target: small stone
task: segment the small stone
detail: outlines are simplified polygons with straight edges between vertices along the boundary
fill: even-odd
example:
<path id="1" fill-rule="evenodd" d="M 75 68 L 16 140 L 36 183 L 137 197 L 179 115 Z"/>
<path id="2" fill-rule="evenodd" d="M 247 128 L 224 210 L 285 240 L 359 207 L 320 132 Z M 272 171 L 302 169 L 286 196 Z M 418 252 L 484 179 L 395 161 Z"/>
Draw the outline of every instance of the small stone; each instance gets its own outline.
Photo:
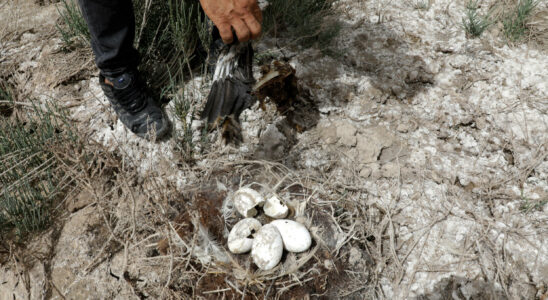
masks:
<path id="1" fill-rule="evenodd" d="M 359 151 L 354 147 L 352 147 L 344 150 L 347 150 L 342 152 L 352 161 L 358 161 L 359 159 Z"/>
<path id="2" fill-rule="evenodd" d="M 480 130 L 484 130 L 488 127 L 488 123 L 485 117 L 479 117 L 475 119 L 475 121 L 476 127 Z"/>
<path id="3" fill-rule="evenodd" d="M 408 132 L 410 128 L 409 124 L 405 123 L 400 123 L 397 127 L 396 129 L 397 131 L 402 133 L 406 133 Z"/>
<path id="4" fill-rule="evenodd" d="M 352 265 L 356 265 L 361 260 L 362 256 L 362 255 L 359 249 L 355 247 L 352 247 L 350 251 L 348 263 Z"/>
<path id="5" fill-rule="evenodd" d="M 191 124 L 191 127 L 192 131 L 200 131 L 200 130 L 203 126 L 203 121 L 201 120 L 193 120 Z"/>
<path id="6" fill-rule="evenodd" d="M 340 137 L 342 138 L 338 141 L 342 144 L 349 147 L 353 147 L 356 146 L 357 142 L 357 140 L 356 136 L 343 136 L 345 137 Z"/>
<path id="7" fill-rule="evenodd" d="M 401 86 L 397 85 L 393 85 L 391 88 L 392 93 L 395 95 L 400 95 L 403 89 Z"/>
<path id="8" fill-rule="evenodd" d="M 360 162 L 364 163 L 368 163 L 375 162 L 378 160 L 382 150 L 384 148 L 390 147 L 395 141 L 394 135 L 383 126 L 368 128 L 364 130 L 363 134 L 358 134 L 357 139 L 357 148 L 360 154 Z"/>
<path id="9" fill-rule="evenodd" d="M 327 126 L 319 129 L 320 131 L 320 136 L 323 141 L 328 144 L 333 144 L 337 142 L 338 141 L 337 132 L 337 128 L 333 125 L 335 124 L 331 124 Z"/>
<path id="10" fill-rule="evenodd" d="M 397 159 L 400 159 L 401 164 L 401 160 L 405 160 L 405 158 L 409 152 L 409 151 L 406 146 L 402 144 L 398 141 L 397 141 L 391 144 L 391 146 L 383 148 L 378 158 L 378 160 L 382 163 L 393 162 Z"/>
<path id="11" fill-rule="evenodd" d="M 374 164 L 370 164 L 369 166 L 371 169 L 371 179 L 376 180 L 378 180 L 382 175 L 380 165 L 376 163 L 372 163 Z"/>
<path id="12" fill-rule="evenodd" d="M 438 184 L 442 183 L 443 182 L 443 178 L 435 171 L 431 171 L 431 176 L 432 180 Z"/>
<path id="13" fill-rule="evenodd" d="M 372 172 L 371 168 L 367 167 L 364 167 L 360 170 L 359 175 L 360 177 L 364 178 L 368 178 L 370 176 Z"/>
<path id="14" fill-rule="evenodd" d="M 73 201 L 69 201 L 67 207 L 69 211 L 69 212 L 73 213 L 77 211 L 94 202 L 93 195 L 84 189 L 83 191 L 79 193 Z"/>
<path id="15" fill-rule="evenodd" d="M 269 160 L 278 159 L 284 156 L 285 146 L 287 140 L 285 136 L 278 129 L 274 124 L 270 124 L 267 128 L 262 134 L 260 138 L 260 145 L 257 150 L 257 157 L 261 159 L 265 159 Z"/>
<path id="16" fill-rule="evenodd" d="M 366 163 L 378 161 L 377 160 L 383 147 L 375 143 L 372 143 L 369 138 L 365 135 L 358 135 L 357 140 L 357 147 L 359 151 L 360 161 Z"/>
<path id="17" fill-rule="evenodd" d="M 382 176 L 386 178 L 391 178 L 398 177 L 400 173 L 400 169 L 397 163 L 388 163 L 384 165 L 383 165 L 381 169 Z"/>
<path id="18" fill-rule="evenodd" d="M 328 259 L 327 259 L 325 260 L 324 261 L 324 265 L 325 269 L 330 270 L 332 270 L 334 266 L 333 261 Z"/>
<path id="19" fill-rule="evenodd" d="M 419 74 L 417 70 L 414 70 L 408 73 L 408 82 L 416 82 Z"/>
<path id="20" fill-rule="evenodd" d="M 338 125 L 336 129 L 336 134 L 339 139 L 340 143 L 346 146 L 352 147 L 356 145 L 357 141 L 356 135 L 357 131 L 357 129 L 351 124 L 347 122 Z"/>

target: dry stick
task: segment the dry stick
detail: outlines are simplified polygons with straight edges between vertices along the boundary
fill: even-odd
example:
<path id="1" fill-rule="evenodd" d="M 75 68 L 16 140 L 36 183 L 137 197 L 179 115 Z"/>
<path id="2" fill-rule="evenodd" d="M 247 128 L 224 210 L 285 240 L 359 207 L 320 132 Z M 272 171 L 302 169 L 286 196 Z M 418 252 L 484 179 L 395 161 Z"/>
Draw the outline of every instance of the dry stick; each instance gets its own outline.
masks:
<path id="1" fill-rule="evenodd" d="M 200 275 L 198 279 L 196 281 L 195 285 L 196 287 L 199 286 L 200 282 L 209 272 L 210 265 L 208 263 L 206 270 L 202 272 L 198 273 L 196 273 Z M 193 290 L 193 299 L 196 298 Z"/>
<path id="2" fill-rule="evenodd" d="M 431 232 L 429 229 L 428 232 L 426 236 L 425 241 L 420 250 L 418 258 L 419 265 L 421 261 L 422 254 L 429 238 L 429 236 Z M 415 278 L 415 274 L 417 273 L 417 267 L 415 267 L 412 274 L 411 273 L 410 279 L 408 285 L 409 286 L 412 284 Z M 404 299 L 406 299 L 408 295 L 409 291 L 409 289 L 406 289 Z"/>
<path id="3" fill-rule="evenodd" d="M 84 273 L 87 274 L 91 271 L 92 267 L 96 264 L 99 259 L 100 255 L 101 257 L 102 255 L 112 239 L 112 236 L 109 236 L 108 240 L 105 242 L 99 252 L 94 258 L 84 269 Z"/>
<path id="4" fill-rule="evenodd" d="M 172 250 L 170 249 L 170 260 L 168 273 L 168 277 L 165 284 L 164 289 L 168 289 L 171 280 L 173 269 L 173 263 L 174 259 L 173 255 L 174 255 Z M 169 247 L 171 248 L 171 246 Z"/>
<path id="5" fill-rule="evenodd" d="M 194 233 L 190 246 L 190 252 L 188 255 L 189 259 L 188 259 L 184 269 L 188 268 L 188 267 L 190 263 L 190 259 L 194 253 L 194 249 L 196 246 L 196 238 L 200 229 L 200 222 L 196 217 L 195 221 L 198 226 L 196 226 L 196 230 Z M 178 236 L 178 232 L 174 233 Z"/>
<path id="6" fill-rule="evenodd" d="M 293 287 L 299 285 L 301 285 L 310 281 L 314 279 L 314 277 L 311 277 L 306 279 L 301 282 L 296 282 L 287 286 L 280 288 L 280 292 L 284 292 L 287 291 Z"/>
<path id="7" fill-rule="evenodd" d="M 6 154 L 1 157 L 0 158 L 0 162 L 4 163 L 12 159 L 19 160 L 21 155 L 22 156 L 28 154 L 29 150 L 30 152 L 30 147 L 27 147 L 19 149 L 16 151 L 12 152 L 8 154 Z"/>
<path id="8" fill-rule="evenodd" d="M 405 262 L 423 236 L 431 231 L 436 224 L 445 220 L 449 214 L 449 213 L 443 217 L 438 219 L 439 220 L 435 220 L 428 225 L 424 227 L 423 228 L 423 229 L 427 229 L 421 235 L 415 242 L 404 257 L 403 260 Z"/>
<path id="9" fill-rule="evenodd" d="M 240 294 L 242 295 L 246 295 L 241 291 L 240 291 L 236 285 L 235 285 L 230 281 L 226 278 L 225 277 L 225 282 L 236 291 Z"/>
<path id="10" fill-rule="evenodd" d="M 90 189 L 100 209 L 100 212 L 102 216 L 104 222 L 111 235 L 108 241 L 104 244 L 103 249 L 104 247 L 105 249 L 108 244 L 113 239 L 121 245 L 124 244 L 114 233 L 114 231 L 110 225 L 106 216 L 104 209 L 100 203 L 101 203 L 100 199 L 95 190 L 88 182 L 84 182 L 84 184 L 88 186 L 88 189 Z M 94 261 L 99 258 L 102 253 L 102 251 L 99 255 L 98 254 L 94 260 Z M 111 191 L 111 192 L 117 188 L 115 186 Z M 91 263 L 90 265 L 87 267 L 91 267 Z M 88 273 L 91 270 L 87 270 Z"/>
<path id="11" fill-rule="evenodd" d="M 126 240 L 124 245 L 124 249 L 123 264 L 122 270 L 120 274 L 122 274 L 122 276 L 125 276 L 126 270 L 127 272 L 128 260 L 128 245 L 129 241 L 127 240 Z M 129 284 L 130 284 L 127 280 L 126 282 Z M 132 290 L 134 290 L 133 287 L 132 285 Z"/>
<path id="12" fill-rule="evenodd" d="M 26 180 L 31 181 L 37 177 L 40 173 L 42 171 L 54 166 L 53 157 L 51 157 L 38 166 L 29 171 L 29 172 L 22 177 L 17 180 L 7 187 L 6 188 L 6 189 L 10 189 L 14 186 L 19 185 L 22 181 Z M 50 163 L 47 166 L 46 163 Z M 44 167 L 42 170 L 40 169 Z"/>
<path id="13" fill-rule="evenodd" d="M 344 294 L 339 297 L 345 298 L 353 294 L 366 288 L 368 288 L 368 286 L 366 285 L 364 285 L 360 287 Z"/>
<path id="14" fill-rule="evenodd" d="M 49 283 L 61 297 L 61 298 L 65 300 L 66 298 L 65 296 L 59 289 L 55 284 L 53 281 L 54 280 L 49 279 L 51 280 L 48 280 Z"/>
<path id="15" fill-rule="evenodd" d="M 158 237 L 162 236 L 161 235 L 160 233 L 153 233 L 142 240 L 134 244 L 129 248 L 132 249 L 149 240 L 150 239 Z M 152 243 L 154 244 L 148 244 L 144 245 L 144 247 L 149 248 L 153 246 L 153 245 L 157 245 L 157 243 Z"/>
<path id="16" fill-rule="evenodd" d="M 247 287 L 248 285 L 246 281 L 246 284 L 245 284 L 241 300 L 244 300 L 245 298 Z"/>
<path id="17" fill-rule="evenodd" d="M 267 298 L 270 293 L 272 287 L 273 287 L 275 280 L 272 280 L 271 283 L 268 288 L 265 294 L 264 295 L 263 300 L 267 300 L 269 298 Z"/>
<path id="18" fill-rule="evenodd" d="M 223 288 L 225 289 L 220 289 L 209 291 L 202 292 L 202 294 L 208 294 L 219 293 L 229 291 L 232 289 L 230 288 Z"/>
<path id="19" fill-rule="evenodd" d="M 136 43 L 136 48 L 139 48 L 140 42 L 144 30 L 145 24 L 146 26 L 147 20 L 148 12 L 152 3 L 152 0 L 146 0 L 145 2 L 145 6 L 144 10 L 143 17 L 141 24 L 141 26 L 139 30 L 139 34 Z"/>
<path id="20" fill-rule="evenodd" d="M 11 166 L 6 170 L 4 172 L 0 173 L 0 176 L 2 176 L 6 174 L 10 171 L 23 164 L 30 160 L 36 156 L 43 153 L 43 151 L 39 151 L 41 152 L 37 152 L 16 163 Z M 1 160 L 4 161 L 4 159 Z"/>
<path id="21" fill-rule="evenodd" d="M 266 277 L 265 280 L 275 280 L 284 276 L 289 275 L 299 269 L 311 259 L 311 258 L 315 256 L 315 254 L 319 248 L 319 246 L 317 246 L 304 257 L 299 260 L 292 269 L 290 269 L 280 274 L 272 276 L 273 277 Z"/>
<path id="22" fill-rule="evenodd" d="M 30 103 L 16 101 L 4 100 L 0 100 L 0 104 L 7 104 L 23 106 L 29 107 L 33 107 L 35 106 Z"/>
<path id="23" fill-rule="evenodd" d="M 136 231 L 136 216 L 135 212 L 136 204 L 135 195 L 134 197 L 133 191 L 129 186 L 127 182 L 128 181 L 126 175 L 125 177 L 125 172 L 120 172 L 121 175 L 122 173 L 123 179 L 123 183 L 129 193 L 130 197 L 132 201 L 132 209 L 131 213 L 132 217 L 132 234 L 130 238 L 130 239 L 134 239 Z"/>
<path id="24" fill-rule="evenodd" d="M 173 252 L 170 248 L 170 262 L 168 279 L 166 283 L 165 288 L 167 289 L 171 280 L 172 273 L 173 269 L 173 263 L 174 259 L 173 256 Z M 170 221 L 167 222 L 171 229 L 175 234 L 175 235 L 179 241 L 180 242 L 188 249 L 191 249 L 188 251 L 192 251 L 192 248 L 189 248 L 189 247 L 181 237 L 180 237 Z M 170 236 L 172 235 L 168 235 L 168 239 Z M 189 256 L 190 258 L 191 256 L 191 252 Z M 171 249 L 171 245 L 170 243 L 170 247 Z"/>
<path id="25" fill-rule="evenodd" d="M 1 102 L 0 100 L 0 104 L 6 104 L 17 105 L 34 109 L 38 108 L 36 106 L 30 103 L 20 102 L 16 101 L 2 100 Z M 54 116 L 55 116 L 59 118 L 63 118 L 65 117 L 55 112 L 49 112 Z M 64 106 L 60 108 L 66 108 Z"/>

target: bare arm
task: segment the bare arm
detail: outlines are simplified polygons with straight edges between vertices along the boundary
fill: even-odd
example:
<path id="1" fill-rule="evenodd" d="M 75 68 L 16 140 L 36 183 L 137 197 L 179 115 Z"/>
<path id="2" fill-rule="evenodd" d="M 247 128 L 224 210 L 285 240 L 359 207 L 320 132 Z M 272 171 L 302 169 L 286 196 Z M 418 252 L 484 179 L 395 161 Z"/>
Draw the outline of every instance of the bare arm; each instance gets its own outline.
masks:
<path id="1" fill-rule="evenodd" d="M 240 42 L 245 42 L 250 39 L 254 39 L 260 36 L 261 32 L 262 13 L 258 5 L 257 0 L 200 0 L 203 9 L 208 16 L 218 28 L 222 39 L 225 43 L 229 44 L 233 42 L 233 37 L 232 28 L 233 28 Z"/>

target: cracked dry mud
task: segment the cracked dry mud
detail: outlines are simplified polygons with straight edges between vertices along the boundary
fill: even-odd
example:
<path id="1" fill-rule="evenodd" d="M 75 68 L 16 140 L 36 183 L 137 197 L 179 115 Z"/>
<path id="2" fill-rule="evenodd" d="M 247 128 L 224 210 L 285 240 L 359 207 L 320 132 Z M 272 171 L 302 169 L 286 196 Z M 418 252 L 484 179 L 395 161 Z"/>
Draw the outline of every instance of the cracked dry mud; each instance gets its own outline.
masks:
<path id="1" fill-rule="evenodd" d="M 494 28 L 479 39 L 468 39 L 460 26 L 466 1 L 433 0 L 428 10 L 415 9 L 410 0 L 376 1 L 340 0 L 333 5 L 344 27 L 334 41 L 337 51 L 330 57 L 313 48 L 305 50 L 285 49 L 301 83 L 309 92 L 319 112 L 317 124 L 304 132 L 288 132 L 287 122 L 267 100 L 263 110 L 258 104 L 241 115 L 244 142 L 237 147 L 224 145 L 215 133 L 210 134 L 212 144 L 201 146 L 200 121 L 186 119 L 195 129 L 195 165 L 186 167 L 175 138 L 159 143 L 149 143 L 131 135 L 115 117 L 98 85 L 88 50 L 60 53 L 61 42 L 54 30 L 56 14 L 54 4 L 39 6 L 22 1 L 7 1 L 12 10 L 1 7 L 0 20 L 21 20 L 4 27 L 19 34 L 0 42 L 0 70 L 15 70 L 9 74 L 0 73 L 23 94 L 43 101 L 51 98 L 70 108 L 71 117 L 88 136 L 134 169 L 136 183 L 129 186 L 139 193 L 147 194 L 149 179 L 171 191 L 165 214 L 175 227 L 166 226 L 165 219 L 156 219 L 150 211 L 160 205 L 145 196 L 132 198 L 126 193 L 107 200 L 114 217 L 111 224 L 104 220 L 105 207 L 84 193 L 70 200 L 70 213 L 64 215 L 63 226 L 31 241 L 27 248 L 39 250 L 54 242 L 50 259 L 31 259 L 24 265 L 8 261 L 0 266 L 0 299 L 25 298 L 124 299 L 144 297 L 175 298 L 176 293 L 214 299 L 223 295 L 240 297 L 244 286 L 234 289 L 235 283 L 248 282 L 245 268 L 235 268 L 229 273 L 208 273 L 191 291 L 186 288 L 184 270 L 170 270 L 174 262 L 170 253 L 183 253 L 193 231 L 203 243 L 185 254 L 198 258 L 183 265 L 196 271 L 217 261 L 226 264 L 230 259 L 223 250 L 231 220 L 222 214 L 230 210 L 217 198 L 217 207 L 198 207 L 193 193 L 211 183 L 219 193 L 229 194 L 250 181 L 274 185 L 285 176 L 300 184 L 282 183 L 285 194 L 306 205 L 305 222 L 318 241 L 316 257 L 301 267 L 305 281 L 286 290 L 281 298 L 301 297 L 415 299 L 542 299 L 548 294 L 548 92 L 548 49 L 541 44 L 506 45 Z M 197 76 L 186 84 L 186 94 L 198 111 L 204 104 L 210 82 Z M 121 244 L 109 232 L 131 228 L 134 219 L 140 225 L 135 236 Z M 257 43 L 257 52 L 275 49 L 274 41 L 267 38 Z M 278 292 L 285 285 L 281 280 L 272 285 Z M 172 117 L 176 131 L 184 125 Z M 184 213 L 190 207 L 201 213 L 194 215 Z M 538 10 L 548 10 L 547 3 L 541 1 Z M 296 258 L 285 257 L 285 267 Z M 248 292 L 260 293 L 250 285 Z M 67 65 L 69 58 L 79 64 Z M 206 243 L 213 234 L 215 243 Z M 238 267 L 247 263 L 237 259 Z"/>

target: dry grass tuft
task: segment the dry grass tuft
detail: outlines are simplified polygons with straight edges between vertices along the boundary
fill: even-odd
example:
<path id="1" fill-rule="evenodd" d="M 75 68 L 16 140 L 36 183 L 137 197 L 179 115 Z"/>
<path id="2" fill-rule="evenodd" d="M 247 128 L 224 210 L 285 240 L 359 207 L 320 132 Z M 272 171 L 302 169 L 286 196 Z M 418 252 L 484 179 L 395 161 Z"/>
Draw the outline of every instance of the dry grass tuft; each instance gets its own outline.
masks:
<path id="1" fill-rule="evenodd" d="M 228 297 L 246 298 L 251 297 L 283 299 L 294 297 L 299 298 L 319 296 L 336 297 L 369 289 L 369 285 L 363 285 L 368 270 L 351 270 L 345 266 L 349 244 L 362 240 L 364 235 L 370 236 L 371 223 L 364 220 L 366 212 L 350 203 L 336 201 L 341 196 L 324 194 L 314 189 L 317 179 L 305 178 L 277 163 L 257 161 L 235 161 L 217 160 L 206 168 L 195 168 L 191 170 L 202 184 L 187 186 L 184 193 L 180 193 L 172 186 L 153 175 L 148 178 L 136 179 L 135 171 L 122 164 L 120 159 L 95 147 L 89 155 L 95 163 L 91 166 L 82 163 L 67 167 L 67 172 L 85 189 L 93 196 L 103 220 L 106 235 L 93 260 L 86 270 L 89 275 L 106 257 L 122 253 L 124 257 L 123 268 L 124 277 L 136 295 L 144 294 L 163 299 L 204 299 Z M 233 255 L 226 250 L 226 237 L 237 216 L 224 199 L 240 186 L 249 184 L 255 187 L 269 187 L 291 199 L 294 218 L 306 224 L 310 229 L 315 241 L 311 250 L 301 254 L 287 254 L 279 266 L 269 271 L 259 271 L 253 264 L 248 255 Z M 141 287 L 132 283 L 132 279 L 149 273 L 153 270 L 158 275 L 153 284 Z M 382 241 L 382 233 L 377 234 Z"/>
<path id="2" fill-rule="evenodd" d="M 548 7 L 545 5 L 543 9 L 539 9 L 534 12 L 527 23 L 527 27 L 529 28 L 530 32 L 530 39 L 536 42 L 541 45 L 548 46 Z"/>

